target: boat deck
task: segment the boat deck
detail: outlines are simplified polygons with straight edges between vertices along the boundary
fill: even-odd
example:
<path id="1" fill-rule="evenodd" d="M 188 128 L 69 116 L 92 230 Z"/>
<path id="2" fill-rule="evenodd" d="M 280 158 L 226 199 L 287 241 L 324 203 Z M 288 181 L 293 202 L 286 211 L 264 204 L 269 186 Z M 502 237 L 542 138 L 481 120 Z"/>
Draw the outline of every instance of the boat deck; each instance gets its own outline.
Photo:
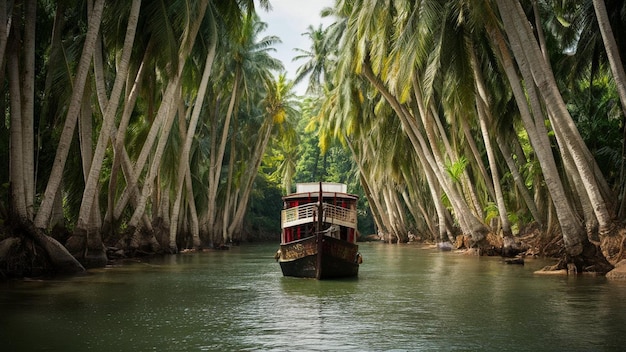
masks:
<path id="1" fill-rule="evenodd" d="M 310 203 L 291 208 L 282 210 L 281 215 L 281 219 L 282 229 L 308 223 L 313 223 L 317 221 L 317 211 L 318 207 L 317 203 Z M 357 215 L 356 210 L 328 204 L 323 204 L 324 222 L 352 228 L 356 228 L 357 224 Z"/>

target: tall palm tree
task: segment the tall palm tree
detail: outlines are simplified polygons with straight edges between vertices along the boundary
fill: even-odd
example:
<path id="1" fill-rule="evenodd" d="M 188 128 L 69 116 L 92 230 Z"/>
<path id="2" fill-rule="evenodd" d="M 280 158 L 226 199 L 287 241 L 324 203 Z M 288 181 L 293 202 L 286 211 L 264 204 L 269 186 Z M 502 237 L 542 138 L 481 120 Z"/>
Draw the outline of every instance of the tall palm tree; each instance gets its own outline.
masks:
<path id="1" fill-rule="evenodd" d="M 10 24 L 12 24 L 12 21 L 7 21 L 12 17 L 12 13 L 7 13 L 11 8 L 7 6 L 7 1 L 0 2 L 0 62 L 5 62 L 5 56 L 8 39 L 8 34 L 10 31 Z"/>
<path id="2" fill-rule="evenodd" d="M 24 126 L 22 120 L 28 118 L 22 115 L 22 98 L 19 62 L 19 40 L 14 29 L 9 38 L 10 43 L 8 47 L 7 63 L 9 86 L 9 91 L 11 98 L 10 107 L 10 187 L 13 213 L 18 223 L 24 223 L 28 222 L 27 201 L 25 197 L 25 188 L 26 190 L 25 178 L 26 166 L 25 168 L 26 157 L 24 156 L 25 134 L 30 134 L 30 131 L 23 131 Z"/>
<path id="3" fill-rule="evenodd" d="M 107 260 L 100 232 L 101 222 L 95 223 L 91 221 L 93 212 L 100 212 L 94 205 L 97 198 L 98 185 L 106 149 L 115 120 L 122 91 L 125 84 L 128 79 L 128 72 L 133 45 L 141 4 L 141 0 L 133 0 L 128 18 L 126 34 L 116 77 L 105 111 L 102 125 L 87 177 L 76 228 L 73 237 L 77 237 L 79 243 L 71 246 L 84 251 L 82 247 L 86 244 L 86 250 L 84 259 L 88 266 L 100 267 L 105 265 Z M 85 238 L 87 243 L 81 244 L 80 238 Z"/>
<path id="4" fill-rule="evenodd" d="M 23 140 L 24 170 L 24 194 L 28 219 L 31 221 L 34 217 L 35 183 L 35 159 L 34 138 L 35 134 L 34 123 L 35 118 L 34 114 L 35 98 L 35 48 L 36 46 L 35 39 L 37 2 L 26 2 L 24 12 L 24 29 L 23 46 L 24 50 L 22 71 L 22 111 L 21 115 L 22 119 Z"/>
<path id="5" fill-rule="evenodd" d="M 65 164 L 82 102 L 84 89 L 92 56 L 95 49 L 96 42 L 101 22 L 104 5 L 104 0 L 96 0 L 89 14 L 88 27 L 82 52 L 77 69 L 74 81 L 71 100 L 68 105 L 67 114 L 58 145 L 54 163 L 49 178 L 43 198 L 35 219 L 35 226 L 42 229 L 47 227 L 52 210 L 52 206 L 60 185 Z"/>
<path id="6" fill-rule="evenodd" d="M 569 113 L 566 109 L 551 72 L 542 56 L 532 33 L 526 21 L 522 21 L 517 17 L 524 14 L 518 2 L 512 3 L 498 1 L 498 7 L 513 52 L 529 89 L 531 106 L 536 117 L 542 116 L 540 103 L 544 104 L 558 140 L 563 143 L 567 153 L 571 153 L 572 159 L 576 166 L 575 172 L 579 173 L 586 193 L 580 196 L 587 196 L 594 205 L 594 213 L 600 224 L 600 232 L 606 234 L 612 231 L 613 225 L 607 210 L 607 204 L 600 194 L 596 177 L 593 169 L 585 155 L 589 154 L 571 120 Z M 556 208 L 562 230 L 566 250 L 571 257 L 583 259 L 576 264 L 580 271 L 585 262 L 597 264 L 602 272 L 610 267 L 603 256 L 599 253 L 589 241 L 569 202 L 563 193 L 557 193 L 562 187 L 561 181 L 547 183 L 551 188 L 551 195 Z M 548 170 L 544 170 L 545 179 L 552 178 L 556 181 L 558 176 Z M 535 128 L 544 127 L 538 123 L 535 123 Z M 522 109 L 523 102 L 517 105 Z M 510 79 L 512 85 L 517 84 Z M 541 132 L 538 136 L 546 136 Z"/>
<path id="7" fill-rule="evenodd" d="M 307 26 L 307 31 L 301 35 L 308 37 L 311 42 L 311 48 L 308 50 L 297 48 L 293 49 L 299 53 L 292 59 L 295 61 L 309 59 L 298 67 L 294 81 L 296 84 L 300 82 L 308 76 L 309 80 L 307 87 L 307 93 L 311 94 L 322 90 L 325 83 L 327 83 L 331 68 L 334 63 L 334 56 L 326 38 L 326 33 L 321 24 L 316 29 L 311 25 Z"/>
<path id="8" fill-rule="evenodd" d="M 180 97 L 181 91 L 180 86 L 185 62 L 191 51 L 195 43 L 197 35 L 204 17 L 205 12 L 208 6 L 208 1 L 203 1 L 198 4 L 197 11 L 190 15 L 190 22 L 187 23 L 178 53 L 178 70 L 169 82 L 166 88 L 156 119 L 162 121 L 162 126 L 157 144 L 149 170 L 143 185 L 139 201 L 128 224 L 129 231 L 132 235 L 130 242 L 131 248 L 138 248 L 146 239 L 153 246 L 159 246 L 153 236 L 142 239 L 141 229 L 139 223 L 145 212 L 149 197 L 152 192 L 153 184 L 159 172 L 164 152 L 176 114 L 176 98 Z M 151 134 L 154 130 L 153 136 L 156 137 L 156 132 L 153 128 Z"/>
<path id="9" fill-rule="evenodd" d="M 175 191 L 176 198 L 172 210 L 170 229 L 169 244 L 170 250 L 176 252 L 176 235 L 178 228 L 179 213 L 183 195 L 183 184 L 189 184 L 188 180 L 189 174 L 190 151 L 200 114 L 203 107 L 210 76 L 212 71 L 212 66 L 215 59 L 216 53 L 218 34 L 214 16 L 210 7 L 208 13 L 208 20 L 213 23 L 211 35 L 209 41 L 210 48 L 206 56 L 206 61 L 204 65 L 204 69 L 198 90 L 196 99 L 190 119 L 188 129 L 179 161 L 177 176 L 177 183 Z M 194 247 L 198 248 L 200 245 L 199 232 L 192 233 L 194 240 Z M 193 202 L 193 197 L 188 201 Z M 194 229 L 197 230 L 197 223 Z M 182 120 L 182 116 L 178 117 Z"/>
<path id="10" fill-rule="evenodd" d="M 598 24 L 611 69 L 620 99 L 623 114 L 626 115 L 626 75 L 621 57 L 610 22 L 605 2 L 604 0 L 593 0 L 593 5 L 597 19 Z"/>
<path id="11" fill-rule="evenodd" d="M 282 64 L 268 54 L 274 49 L 273 45 L 280 40 L 274 36 L 268 36 L 258 39 L 259 34 L 266 28 L 267 24 L 260 21 L 255 13 L 249 13 L 244 17 L 240 28 L 234 28 L 233 39 L 228 48 L 228 57 L 223 57 L 223 67 L 219 69 L 226 74 L 233 72 L 232 81 L 230 88 L 230 97 L 221 127 L 216 123 L 212 124 L 211 128 L 216 138 L 212 138 L 212 146 L 209 163 L 208 206 L 205 217 L 210 239 L 216 245 L 223 243 L 229 235 L 226 223 L 230 222 L 230 214 L 223 214 L 223 222 L 218 222 L 218 194 L 222 177 L 222 167 L 229 139 L 236 138 L 239 131 L 230 128 L 232 121 L 240 110 L 249 111 L 255 103 L 255 91 L 264 89 L 273 79 L 271 72 L 281 70 Z M 226 205 L 223 209 L 227 212 L 234 204 L 233 194 L 228 192 L 225 199 Z M 236 217 L 242 217 L 239 210 L 235 210 Z M 221 128 L 221 135 L 217 138 L 218 127 Z M 253 162 L 249 165 L 254 169 L 257 162 Z M 238 200 L 248 202 L 244 193 L 244 197 Z M 228 162 L 235 162 L 234 157 Z M 259 145 L 264 149 L 266 145 Z M 242 188 L 245 194 L 246 187 Z"/>
<path id="12" fill-rule="evenodd" d="M 249 198 L 264 155 L 271 136 L 275 132 L 283 132 L 286 122 L 293 121 L 295 113 L 295 105 L 293 89 L 293 83 L 287 81 L 284 74 L 279 74 L 277 81 L 270 77 L 272 73 L 283 69 L 282 64 L 269 54 L 274 50 L 273 45 L 279 41 L 277 37 L 269 36 L 261 39 L 252 49 L 249 54 L 249 65 L 243 76 L 247 86 L 251 86 L 252 80 L 258 80 L 264 84 L 259 91 L 264 91 L 264 95 L 260 96 L 260 103 L 265 111 L 261 116 L 261 126 L 253 124 L 259 132 L 256 139 L 255 147 L 251 149 L 247 162 L 243 164 L 247 166 L 239 183 L 239 195 L 233 199 L 233 216 L 230 224 L 224 223 L 223 238 L 235 236 L 235 233 L 241 229 Z M 245 96 L 248 101 L 257 95 L 248 90 Z M 278 131 L 274 130 L 276 126 L 280 127 Z"/>

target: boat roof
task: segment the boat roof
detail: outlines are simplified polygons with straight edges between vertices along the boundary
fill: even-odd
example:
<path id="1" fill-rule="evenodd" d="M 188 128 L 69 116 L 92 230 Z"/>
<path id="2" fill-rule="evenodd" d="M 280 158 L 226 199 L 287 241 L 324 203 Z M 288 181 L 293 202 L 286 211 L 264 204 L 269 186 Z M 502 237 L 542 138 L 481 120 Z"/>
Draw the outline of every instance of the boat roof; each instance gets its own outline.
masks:
<path id="1" fill-rule="evenodd" d="M 283 197 L 283 200 L 305 198 L 319 198 L 320 182 L 311 182 L 309 183 L 296 183 L 296 192 Z M 358 199 L 357 195 L 347 193 L 347 185 L 340 183 L 322 182 L 322 197 L 331 197 L 353 199 Z"/>

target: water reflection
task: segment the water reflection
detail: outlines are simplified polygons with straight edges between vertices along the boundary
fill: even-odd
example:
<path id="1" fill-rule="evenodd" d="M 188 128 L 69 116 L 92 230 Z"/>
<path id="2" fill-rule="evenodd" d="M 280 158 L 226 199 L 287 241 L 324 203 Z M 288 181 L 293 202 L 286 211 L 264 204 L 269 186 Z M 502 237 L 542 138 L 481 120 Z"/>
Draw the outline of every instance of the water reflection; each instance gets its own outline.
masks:
<path id="1" fill-rule="evenodd" d="M 383 350 L 474 351 L 514 350 L 519 351 L 618 350 L 626 341 L 622 334 L 626 319 L 626 284 L 590 277 L 537 277 L 531 273 L 547 263 L 528 259 L 525 266 L 504 265 L 500 259 L 472 257 L 409 246 L 362 244 L 360 249 L 365 259 L 358 279 L 325 281 L 281 277 L 280 269 L 273 259 L 274 245 L 246 246 L 229 251 L 170 256 L 93 272 L 89 275 L 61 281 L 6 283 L 0 286 L 0 342 L 3 351 L 130 350 L 224 351 L 228 350 L 379 351 Z"/>

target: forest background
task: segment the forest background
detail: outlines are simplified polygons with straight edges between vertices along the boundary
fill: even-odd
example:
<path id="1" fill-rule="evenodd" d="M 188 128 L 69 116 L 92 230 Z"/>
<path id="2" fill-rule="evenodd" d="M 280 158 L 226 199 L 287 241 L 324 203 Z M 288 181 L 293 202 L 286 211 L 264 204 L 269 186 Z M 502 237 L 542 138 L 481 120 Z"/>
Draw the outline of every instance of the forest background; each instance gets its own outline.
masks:
<path id="1" fill-rule="evenodd" d="M 578 271 L 606 272 L 624 257 L 626 238 L 622 229 L 626 210 L 625 130 L 626 92 L 624 75 L 626 4 L 616 0 L 547 1 L 338 1 L 322 13 L 334 20 L 328 28 L 309 27 L 310 48 L 298 50 L 301 64 L 295 82 L 286 79 L 281 62 L 271 56 L 277 36 L 261 36 L 266 25 L 258 19 L 257 11 L 270 9 L 270 1 L 104 1 L 0 0 L 0 106 L 5 115 L 0 126 L 0 169 L 1 275 L 31 275 L 36 272 L 73 272 L 104 265 L 114 258 L 223 246 L 233 241 L 278 237 L 280 196 L 293 191 L 295 181 L 342 181 L 361 198 L 361 232 L 365 235 L 375 232 L 389 241 L 406 242 L 411 235 L 434 242 L 507 255 L 535 245 L 534 253 L 551 253 L 563 258 L 556 268 L 571 265 Z M 308 84 L 306 96 L 296 96 L 292 85 L 304 79 Z"/>

